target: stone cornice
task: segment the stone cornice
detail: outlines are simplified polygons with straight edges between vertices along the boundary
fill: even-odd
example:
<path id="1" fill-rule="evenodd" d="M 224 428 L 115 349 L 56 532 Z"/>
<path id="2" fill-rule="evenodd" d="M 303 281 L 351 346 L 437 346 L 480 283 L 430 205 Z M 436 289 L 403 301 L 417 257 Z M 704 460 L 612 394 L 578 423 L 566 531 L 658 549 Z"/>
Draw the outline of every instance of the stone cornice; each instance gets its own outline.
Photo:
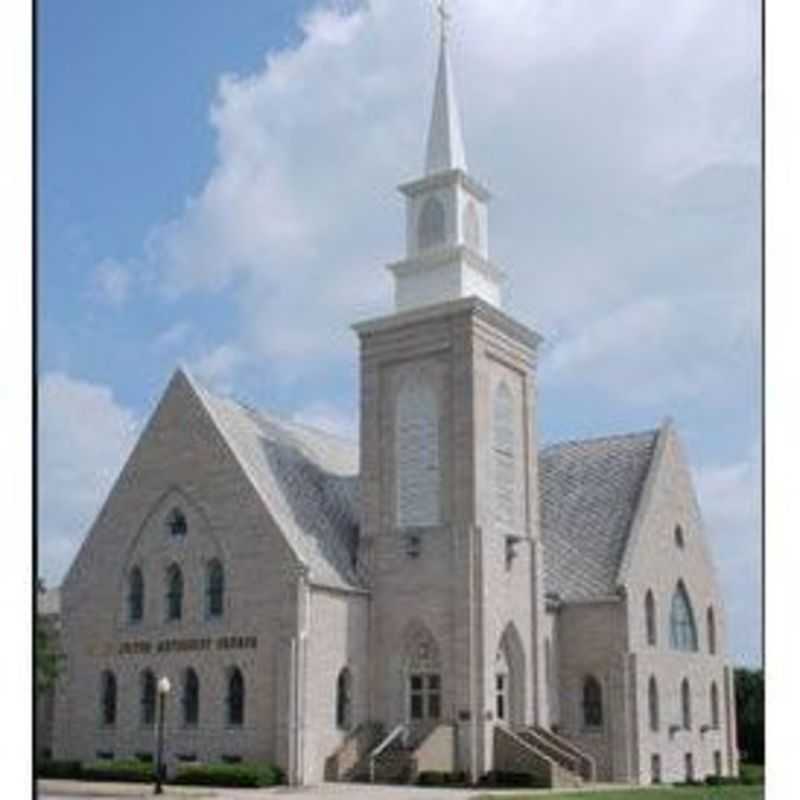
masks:
<path id="1" fill-rule="evenodd" d="M 351 327 L 361 337 L 373 334 L 414 325 L 434 319 L 468 315 L 478 318 L 492 325 L 513 339 L 534 351 L 543 338 L 539 334 L 515 320 L 505 313 L 477 297 L 472 296 L 413 309 L 357 323 Z"/>
<path id="2" fill-rule="evenodd" d="M 414 197 L 424 192 L 446 187 L 458 183 L 467 191 L 486 204 L 491 198 L 491 194 L 488 189 L 461 169 L 457 168 L 450 170 L 439 172 L 420 179 L 401 184 L 398 188 L 400 192 L 409 197 Z"/>
<path id="3" fill-rule="evenodd" d="M 478 272 L 486 278 L 499 284 L 505 282 L 507 276 L 500 267 L 484 258 L 466 245 L 457 245 L 452 247 L 440 248 L 426 252 L 415 258 L 401 260 L 390 264 L 386 267 L 395 275 L 404 277 L 456 262 L 463 262 Z"/>

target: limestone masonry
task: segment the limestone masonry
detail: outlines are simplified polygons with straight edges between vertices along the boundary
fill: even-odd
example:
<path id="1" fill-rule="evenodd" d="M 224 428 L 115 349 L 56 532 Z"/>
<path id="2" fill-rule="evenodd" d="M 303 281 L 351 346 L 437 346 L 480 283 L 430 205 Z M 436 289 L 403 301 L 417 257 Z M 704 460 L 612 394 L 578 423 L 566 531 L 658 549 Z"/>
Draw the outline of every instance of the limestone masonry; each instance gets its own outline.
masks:
<path id="1" fill-rule="evenodd" d="M 573 786 L 593 780 L 648 784 L 737 773 L 734 701 L 723 604 L 683 448 L 669 421 L 653 430 L 538 448 L 536 429 L 537 335 L 502 311 L 503 272 L 489 257 L 488 191 L 468 174 L 446 41 L 443 33 L 424 177 L 406 185 L 406 258 L 390 266 L 395 282 L 395 312 L 354 326 L 360 342 L 360 446 L 250 409 L 208 390 L 184 370 L 176 371 L 60 587 L 60 639 L 67 659 L 40 743 L 57 759 L 152 758 L 158 678 L 167 675 L 173 687 L 165 705 L 168 764 L 215 761 L 270 761 L 282 766 L 293 784 L 345 779 L 410 780 L 423 771 L 464 772 L 472 781 L 493 770 L 528 772 L 547 785 Z"/>

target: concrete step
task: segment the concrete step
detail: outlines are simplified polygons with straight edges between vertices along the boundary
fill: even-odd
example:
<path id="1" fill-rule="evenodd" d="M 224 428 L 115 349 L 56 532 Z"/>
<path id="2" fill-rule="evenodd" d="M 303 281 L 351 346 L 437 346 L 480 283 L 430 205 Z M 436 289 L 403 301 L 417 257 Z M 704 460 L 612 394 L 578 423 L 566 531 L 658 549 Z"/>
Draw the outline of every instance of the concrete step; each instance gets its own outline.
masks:
<path id="1" fill-rule="evenodd" d="M 374 778 L 376 783 L 407 783 L 411 778 L 412 756 L 413 750 L 399 746 L 391 746 L 378 757 L 375 762 L 375 771 Z M 352 780 L 359 782 L 369 782 L 371 778 L 369 759 L 365 759 L 354 772 Z"/>

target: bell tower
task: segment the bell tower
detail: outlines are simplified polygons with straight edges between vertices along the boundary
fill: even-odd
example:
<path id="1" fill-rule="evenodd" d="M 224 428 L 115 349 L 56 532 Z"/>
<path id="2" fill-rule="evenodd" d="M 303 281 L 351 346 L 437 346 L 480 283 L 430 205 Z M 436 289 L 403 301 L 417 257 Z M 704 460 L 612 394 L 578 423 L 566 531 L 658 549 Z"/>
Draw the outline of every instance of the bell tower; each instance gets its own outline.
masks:
<path id="1" fill-rule="evenodd" d="M 475 295 L 498 308 L 501 304 L 501 289 L 504 278 L 503 271 L 489 260 L 488 221 L 489 191 L 468 173 L 459 112 L 455 91 L 449 52 L 447 22 L 450 16 L 440 3 L 442 19 L 440 51 L 430 126 L 428 134 L 424 177 L 401 185 L 399 189 L 406 199 L 406 258 L 388 266 L 395 278 L 395 305 L 398 312 L 422 305 Z"/>
<path id="2" fill-rule="evenodd" d="M 544 616 L 535 423 L 535 367 L 539 336 L 501 311 L 503 272 L 489 260 L 488 191 L 468 174 L 449 53 L 446 12 L 441 2 L 442 34 L 423 178 L 399 187 L 406 198 L 407 258 L 389 266 L 395 280 L 395 313 L 354 325 L 361 347 L 361 515 L 360 558 L 370 584 L 370 716 L 388 732 L 402 725 L 413 744 L 434 732 L 452 746 L 453 768 L 477 777 L 493 767 L 494 725 L 523 726 L 547 721 L 543 652 Z"/>

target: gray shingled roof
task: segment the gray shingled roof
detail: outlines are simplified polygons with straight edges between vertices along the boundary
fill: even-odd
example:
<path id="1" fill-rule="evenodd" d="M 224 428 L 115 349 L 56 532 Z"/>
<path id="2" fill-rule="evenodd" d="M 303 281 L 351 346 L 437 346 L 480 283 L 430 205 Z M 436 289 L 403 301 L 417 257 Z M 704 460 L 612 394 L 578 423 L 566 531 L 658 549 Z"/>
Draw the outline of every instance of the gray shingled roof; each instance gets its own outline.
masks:
<path id="1" fill-rule="evenodd" d="M 559 594 L 564 600 L 585 599 L 613 594 L 618 566 L 623 556 L 631 525 L 656 444 L 658 430 L 555 444 L 540 451 L 541 511 L 546 591 Z"/>
<path id="2" fill-rule="evenodd" d="M 310 567 L 312 581 L 341 588 L 365 588 L 365 582 L 356 565 L 359 522 L 358 444 L 248 408 L 228 398 L 215 395 L 192 377 L 188 377 L 299 558 Z M 555 444 L 540 451 L 541 509 L 546 592 L 556 592 L 564 599 L 586 599 L 611 594 L 641 491 L 651 461 L 659 431 L 637 433 Z"/>
<path id="3" fill-rule="evenodd" d="M 250 409 L 228 398 L 215 395 L 187 374 L 190 382 L 208 410 L 295 553 L 310 569 L 310 579 L 318 583 L 341 588 L 363 588 L 363 582 L 354 563 L 357 549 L 359 510 L 358 476 L 359 458 L 357 445 L 330 434 Z"/>

